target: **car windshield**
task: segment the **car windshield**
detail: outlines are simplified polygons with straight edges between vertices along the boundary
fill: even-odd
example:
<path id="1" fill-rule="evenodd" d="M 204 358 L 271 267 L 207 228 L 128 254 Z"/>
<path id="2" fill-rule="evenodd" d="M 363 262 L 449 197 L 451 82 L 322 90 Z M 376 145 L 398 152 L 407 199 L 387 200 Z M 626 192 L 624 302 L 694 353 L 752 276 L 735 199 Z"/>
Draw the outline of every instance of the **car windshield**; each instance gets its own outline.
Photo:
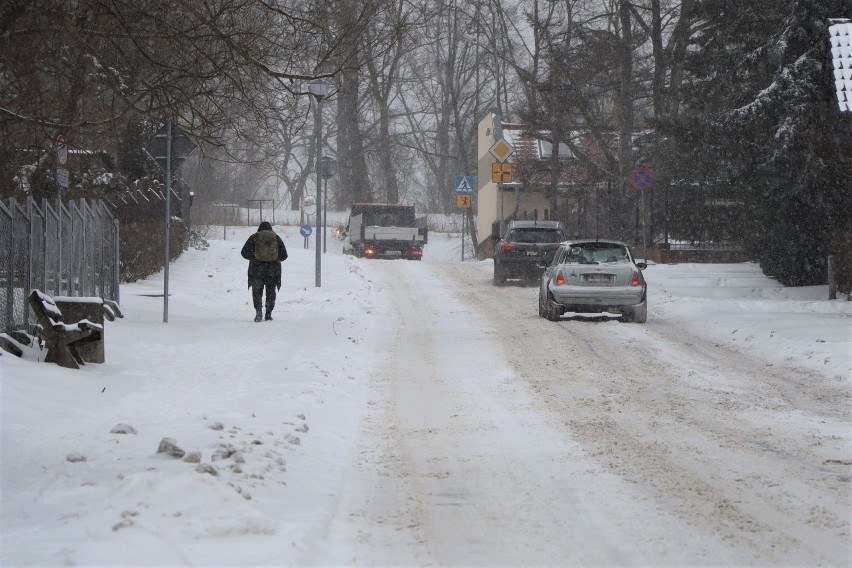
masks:
<path id="1" fill-rule="evenodd" d="M 531 227 L 529 228 L 515 228 L 508 232 L 507 241 L 517 243 L 557 243 L 564 239 L 562 232 L 557 229 Z"/>
<path id="2" fill-rule="evenodd" d="M 626 247 L 609 243 L 585 243 L 587 244 L 576 245 L 571 247 L 566 258 L 566 262 L 571 263 L 588 264 L 625 262 L 628 258 Z"/>

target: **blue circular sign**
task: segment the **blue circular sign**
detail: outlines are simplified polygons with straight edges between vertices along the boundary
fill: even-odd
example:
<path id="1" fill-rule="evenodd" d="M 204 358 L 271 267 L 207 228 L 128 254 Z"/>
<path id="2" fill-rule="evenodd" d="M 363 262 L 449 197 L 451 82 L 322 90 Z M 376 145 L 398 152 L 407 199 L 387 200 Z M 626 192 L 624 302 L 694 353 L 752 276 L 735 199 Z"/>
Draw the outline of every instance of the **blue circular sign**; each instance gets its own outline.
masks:
<path id="1" fill-rule="evenodd" d="M 303 237 L 307 237 L 311 235 L 312 233 L 312 228 L 310 224 L 306 224 L 300 227 L 300 233 Z"/>
<path id="2" fill-rule="evenodd" d="M 633 170 L 631 178 L 632 185 L 638 190 L 643 191 L 651 188 L 653 184 L 653 175 L 651 169 L 645 166 L 639 166 Z"/>

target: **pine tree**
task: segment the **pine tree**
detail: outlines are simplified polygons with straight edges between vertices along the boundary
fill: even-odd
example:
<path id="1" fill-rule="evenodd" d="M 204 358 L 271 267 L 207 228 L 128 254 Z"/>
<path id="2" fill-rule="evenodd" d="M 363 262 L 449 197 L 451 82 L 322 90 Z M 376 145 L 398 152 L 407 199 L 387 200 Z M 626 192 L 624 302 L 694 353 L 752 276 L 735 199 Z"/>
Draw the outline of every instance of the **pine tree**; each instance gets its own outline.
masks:
<path id="1" fill-rule="evenodd" d="M 700 177 L 683 168 L 680 173 L 685 179 L 698 178 L 725 188 L 743 203 L 742 243 L 759 262 L 765 273 L 790 286 L 825 283 L 827 255 L 842 252 L 835 243 L 852 230 L 852 195 L 848 192 L 849 165 L 841 160 L 841 147 L 830 135 L 837 118 L 828 35 L 829 17 L 852 17 L 852 5 L 846 0 L 790 0 L 774 3 L 744 3 L 709 0 L 701 3 L 707 14 L 716 14 L 696 41 L 701 48 L 692 62 L 692 86 L 689 102 L 689 121 L 681 122 L 680 138 L 694 142 L 704 138 L 704 147 L 694 152 L 703 157 Z"/>

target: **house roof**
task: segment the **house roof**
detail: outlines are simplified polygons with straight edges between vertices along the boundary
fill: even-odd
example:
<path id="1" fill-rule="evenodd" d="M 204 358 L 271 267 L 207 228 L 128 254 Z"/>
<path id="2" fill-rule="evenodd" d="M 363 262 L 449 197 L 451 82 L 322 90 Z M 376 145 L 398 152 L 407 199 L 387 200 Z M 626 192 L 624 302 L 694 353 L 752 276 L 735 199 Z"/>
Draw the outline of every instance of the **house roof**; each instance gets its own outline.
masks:
<path id="1" fill-rule="evenodd" d="M 502 122 L 502 137 L 514 147 L 515 151 L 509 159 L 517 168 L 514 175 L 516 181 L 535 186 L 542 186 L 551 184 L 551 171 L 552 145 L 548 139 L 551 132 L 545 131 L 530 132 L 524 125 Z M 596 171 L 581 162 L 567 144 L 560 143 L 558 151 L 560 165 L 557 185 L 557 189 L 583 188 L 606 180 L 600 171 Z M 596 141 L 587 133 L 573 131 L 570 135 L 586 157 L 597 163 L 604 170 L 607 166 L 603 154 Z M 610 145 L 617 139 L 617 135 L 613 134 Z"/>
<path id="2" fill-rule="evenodd" d="M 538 159 L 549 159 L 552 155 L 552 143 L 548 139 L 550 135 L 549 131 L 539 131 L 537 136 L 524 131 L 524 125 L 518 124 L 502 123 L 503 138 L 516 149 L 517 155 L 532 156 Z M 558 149 L 558 156 L 565 158 L 574 157 L 573 153 L 566 144 L 560 143 Z"/>

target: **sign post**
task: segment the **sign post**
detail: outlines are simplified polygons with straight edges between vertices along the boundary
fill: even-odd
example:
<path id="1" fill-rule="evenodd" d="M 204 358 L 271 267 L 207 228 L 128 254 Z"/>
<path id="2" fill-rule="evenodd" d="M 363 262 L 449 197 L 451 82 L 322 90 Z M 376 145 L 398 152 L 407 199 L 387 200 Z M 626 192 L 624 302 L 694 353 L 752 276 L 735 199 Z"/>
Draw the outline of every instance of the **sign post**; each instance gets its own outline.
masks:
<path id="1" fill-rule="evenodd" d="M 309 248 L 309 238 L 312 233 L 312 227 L 310 224 L 310 216 L 308 213 L 308 218 L 306 223 L 300 227 L 300 235 L 304 237 L 304 248 L 307 249 Z"/>
<path id="2" fill-rule="evenodd" d="M 505 228 L 504 198 L 503 196 L 503 183 L 509 183 L 502 180 L 502 166 L 514 152 L 515 148 L 502 137 L 490 147 L 489 151 L 497 160 L 501 165 L 501 180 L 496 182 L 500 198 L 500 235 L 502 238 Z M 508 170 L 509 180 L 512 180 L 511 164 L 508 164 L 509 168 Z M 495 172 L 492 166 L 492 180 L 494 177 Z"/>
<path id="3" fill-rule="evenodd" d="M 461 260 L 464 261 L 465 249 L 464 245 L 466 232 L 466 214 L 465 210 L 471 208 L 472 196 L 476 182 L 475 176 L 456 176 L 455 181 L 456 207 L 462 210 L 461 250 Z"/>
<path id="4" fill-rule="evenodd" d="M 641 239 L 643 247 L 643 261 L 647 261 L 646 236 L 646 222 L 645 199 L 645 193 L 653 187 L 653 172 L 648 166 L 638 166 L 632 171 L 631 178 L 631 182 L 634 188 L 640 192 L 640 203 L 642 222 L 642 232 Z"/>
<path id="5" fill-rule="evenodd" d="M 178 169 L 182 163 L 198 146 L 177 126 L 173 126 L 169 119 L 164 126 L 157 132 L 148 144 L 148 149 L 165 173 L 165 217 L 164 240 L 165 244 L 164 259 L 164 301 L 163 322 L 168 323 L 168 286 L 169 282 L 170 242 L 169 236 L 171 211 L 171 205 L 170 196 L 172 191 L 171 186 L 172 171 Z"/>

